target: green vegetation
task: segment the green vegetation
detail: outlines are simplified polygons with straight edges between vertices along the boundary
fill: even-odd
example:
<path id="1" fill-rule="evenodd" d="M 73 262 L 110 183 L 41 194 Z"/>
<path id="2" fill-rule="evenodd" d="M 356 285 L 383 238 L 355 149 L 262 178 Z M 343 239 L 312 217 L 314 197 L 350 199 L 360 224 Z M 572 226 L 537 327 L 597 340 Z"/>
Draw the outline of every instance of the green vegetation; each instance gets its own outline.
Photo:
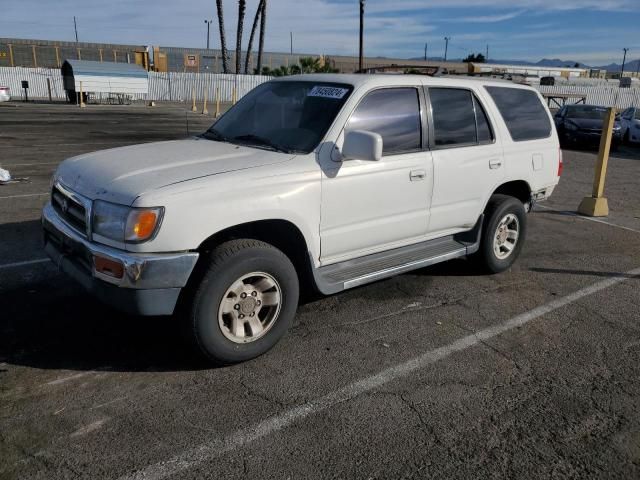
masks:
<path id="1" fill-rule="evenodd" d="M 329 59 L 320 57 L 301 57 L 299 63 L 288 66 L 282 66 L 274 69 L 264 66 L 259 74 L 277 77 L 309 73 L 339 73 L 339 70 L 332 67 Z M 255 69 L 254 73 L 258 73 L 257 69 Z"/>
<path id="2" fill-rule="evenodd" d="M 485 56 L 481 53 L 477 53 L 479 54 L 472 54 L 468 55 L 464 60 L 463 58 L 463 62 L 468 63 L 472 63 L 470 62 L 477 63 L 483 63 L 487 62 Z"/>

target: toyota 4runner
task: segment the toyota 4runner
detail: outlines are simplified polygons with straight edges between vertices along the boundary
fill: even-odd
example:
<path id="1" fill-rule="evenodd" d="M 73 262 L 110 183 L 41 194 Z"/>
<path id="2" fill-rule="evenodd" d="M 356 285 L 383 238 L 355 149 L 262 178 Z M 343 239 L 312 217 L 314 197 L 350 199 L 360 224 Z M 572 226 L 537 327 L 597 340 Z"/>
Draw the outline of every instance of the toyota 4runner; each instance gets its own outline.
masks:
<path id="1" fill-rule="evenodd" d="M 301 285 L 329 294 L 458 257 L 471 256 L 489 272 L 500 272 L 512 266 L 523 246 L 527 229 L 526 213 L 534 201 L 549 197 L 558 181 L 563 164 L 551 116 L 538 92 L 528 87 L 495 80 L 393 75 L 298 75 L 270 81 L 252 90 L 203 134 L 192 138 L 111 149 L 70 158 L 61 164 L 52 179 L 51 198 L 42 212 L 46 251 L 59 267 L 104 302 L 131 313 L 143 315 L 177 315 L 195 346 L 213 362 L 232 363 L 254 358 L 271 348 L 285 333 L 295 316 Z"/>

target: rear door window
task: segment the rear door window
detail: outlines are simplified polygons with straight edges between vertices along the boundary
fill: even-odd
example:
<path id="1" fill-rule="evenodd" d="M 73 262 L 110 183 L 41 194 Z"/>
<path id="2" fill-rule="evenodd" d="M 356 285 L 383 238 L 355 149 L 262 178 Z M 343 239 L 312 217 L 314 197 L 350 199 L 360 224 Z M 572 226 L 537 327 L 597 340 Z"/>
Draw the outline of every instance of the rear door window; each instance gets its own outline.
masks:
<path id="1" fill-rule="evenodd" d="M 470 90 L 454 88 L 429 88 L 429 94 L 432 110 L 434 129 L 434 142 L 437 147 L 448 147 L 481 144 L 493 142 L 494 136 L 489 120 L 483 107 Z"/>
<path id="2" fill-rule="evenodd" d="M 429 95 L 433 116 L 434 136 L 435 145 L 440 147 L 475 144 L 477 140 L 476 131 L 476 122 L 472 95 L 470 90 L 449 88 L 429 88 Z"/>
<path id="3" fill-rule="evenodd" d="M 420 150 L 422 146 L 422 129 L 419 96 L 417 88 L 387 88 L 372 91 L 365 96 L 351 116 L 346 126 L 346 130 L 363 130 L 377 133 L 383 138 L 383 154 L 395 154 Z"/>
<path id="4" fill-rule="evenodd" d="M 535 92 L 530 90 L 518 88 L 486 86 L 485 88 L 491 96 L 504 120 L 513 140 L 517 142 L 547 138 L 551 133 L 551 124 L 546 109 Z"/>

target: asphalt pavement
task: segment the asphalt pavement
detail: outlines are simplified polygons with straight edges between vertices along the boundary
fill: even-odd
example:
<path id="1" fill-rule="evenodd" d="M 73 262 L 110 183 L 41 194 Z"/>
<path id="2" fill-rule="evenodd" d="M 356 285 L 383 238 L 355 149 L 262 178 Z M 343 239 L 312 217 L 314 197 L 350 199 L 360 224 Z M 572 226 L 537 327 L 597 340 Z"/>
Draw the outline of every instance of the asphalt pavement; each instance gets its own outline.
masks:
<path id="1" fill-rule="evenodd" d="M 302 304 L 290 332 L 273 350 L 256 360 L 232 367 L 211 368 L 194 358 L 177 338 L 176 318 L 131 318 L 96 302 L 55 269 L 42 252 L 39 217 L 54 169 L 64 158 L 98 149 L 182 137 L 205 129 L 214 120 L 177 106 L 89 106 L 3 104 L 0 108 L 0 166 L 27 180 L 0 187 L 0 479 L 319 478 L 387 479 L 392 478 L 640 478 L 640 148 L 623 147 L 610 159 L 606 190 L 612 214 L 598 221 L 575 215 L 582 196 L 590 194 L 596 155 L 588 151 L 564 151 L 565 173 L 551 200 L 537 206 L 529 216 L 529 235 L 519 261 L 503 275 L 483 275 L 463 258 Z"/>

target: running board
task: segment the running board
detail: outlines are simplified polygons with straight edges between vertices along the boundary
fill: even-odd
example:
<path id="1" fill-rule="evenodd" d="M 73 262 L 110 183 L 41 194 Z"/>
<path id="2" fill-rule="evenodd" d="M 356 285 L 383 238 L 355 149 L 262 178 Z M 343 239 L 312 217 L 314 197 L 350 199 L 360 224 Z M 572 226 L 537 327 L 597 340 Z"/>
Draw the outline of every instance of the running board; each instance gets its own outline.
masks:
<path id="1" fill-rule="evenodd" d="M 417 269 L 474 253 L 478 250 L 481 236 L 483 216 L 481 216 L 473 229 L 469 231 L 379 253 L 318 268 L 313 270 L 314 279 L 319 291 L 327 295 Z"/>

